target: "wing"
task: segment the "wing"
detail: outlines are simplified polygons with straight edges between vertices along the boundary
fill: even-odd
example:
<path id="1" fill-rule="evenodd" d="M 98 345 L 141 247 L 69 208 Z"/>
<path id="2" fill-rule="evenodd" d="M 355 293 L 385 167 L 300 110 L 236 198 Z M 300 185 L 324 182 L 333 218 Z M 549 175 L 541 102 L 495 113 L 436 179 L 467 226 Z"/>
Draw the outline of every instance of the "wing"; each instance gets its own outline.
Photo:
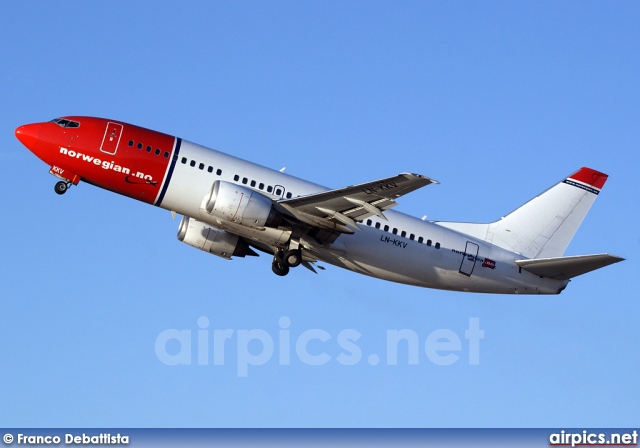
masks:
<path id="1" fill-rule="evenodd" d="M 396 205 L 395 199 L 424 186 L 439 182 L 424 176 L 408 173 L 403 173 L 396 176 L 366 183 L 296 198 L 278 201 L 278 206 L 301 222 L 311 226 L 334 232 L 345 233 L 353 233 L 360 229 L 356 223 L 372 216 L 376 216 L 387 220 L 382 212 Z"/>

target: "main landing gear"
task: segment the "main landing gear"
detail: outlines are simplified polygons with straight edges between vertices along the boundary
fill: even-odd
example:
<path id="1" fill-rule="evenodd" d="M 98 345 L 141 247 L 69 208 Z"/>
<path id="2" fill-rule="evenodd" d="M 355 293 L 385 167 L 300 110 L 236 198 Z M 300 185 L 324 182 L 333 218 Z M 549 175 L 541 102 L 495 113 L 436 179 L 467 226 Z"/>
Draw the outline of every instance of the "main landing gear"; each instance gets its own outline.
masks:
<path id="1" fill-rule="evenodd" d="M 275 274 L 281 276 L 286 276 L 289 272 L 290 268 L 299 266 L 302 261 L 302 254 L 300 248 L 296 249 L 291 249 L 286 251 L 282 250 L 277 250 L 274 255 L 274 258 L 272 264 L 272 269 Z"/>
<path id="2" fill-rule="evenodd" d="M 54 187 L 54 191 L 59 195 L 61 195 L 65 193 L 72 184 L 73 183 L 69 182 L 60 181 L 56 183 Z"/>

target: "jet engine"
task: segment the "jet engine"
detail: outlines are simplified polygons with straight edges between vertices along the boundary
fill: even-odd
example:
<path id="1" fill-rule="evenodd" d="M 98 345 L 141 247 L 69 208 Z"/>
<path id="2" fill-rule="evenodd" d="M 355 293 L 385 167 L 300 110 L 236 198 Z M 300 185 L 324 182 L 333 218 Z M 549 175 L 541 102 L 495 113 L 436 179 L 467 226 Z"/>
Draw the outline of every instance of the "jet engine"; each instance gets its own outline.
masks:
<path id="1" fill-rule="evenodd" d="M 278 227 L 283 215 L 274 209 L 272 200 L 265 196 L 248 188 L 219 180 L 214 182 L 210 192 L 209 197 L 205 199 L 204 207 L 207 213 L 219 219 L 226 221 L 240 224 L 251 227 Z"/>
<path id="2" fill-rule="evenodd" d="M 184 216 L 180 223 L 177 236 L 178 240 L 203 251 L 208 252 L 226 259 L 231 259 L 232 256 L 244 257 L 248 255 L 253 256 L 258 256 L 249 246 L 247 242 L 236 235 L 227 232 L 223 230 L 212 227 L 207 224 L 186 216 Z"/>

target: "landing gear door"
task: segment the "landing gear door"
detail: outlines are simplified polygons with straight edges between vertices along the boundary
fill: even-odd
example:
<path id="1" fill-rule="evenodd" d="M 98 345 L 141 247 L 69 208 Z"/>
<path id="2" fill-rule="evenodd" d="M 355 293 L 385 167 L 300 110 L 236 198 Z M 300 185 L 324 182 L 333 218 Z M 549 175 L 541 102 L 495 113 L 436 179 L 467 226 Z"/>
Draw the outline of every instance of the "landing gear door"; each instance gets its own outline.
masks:
<path id="1" fill-rule="evenodd" d="M 103 152 L 111 155 L 115 155 L 119 144 L 123 129 L 123 125 L 118 123 L 108 122 L 102 142 L 100 149 Z"/>
<path id="2" fill-rule="evenodd" d="M 466 243 L 465 253 L 463 254 L 461 264 L 459 270 L 460 273 L 467 276 L 471 276 L 475 266 L 478 252 L 479 250 L 479 246 L 471 241 Z"/>

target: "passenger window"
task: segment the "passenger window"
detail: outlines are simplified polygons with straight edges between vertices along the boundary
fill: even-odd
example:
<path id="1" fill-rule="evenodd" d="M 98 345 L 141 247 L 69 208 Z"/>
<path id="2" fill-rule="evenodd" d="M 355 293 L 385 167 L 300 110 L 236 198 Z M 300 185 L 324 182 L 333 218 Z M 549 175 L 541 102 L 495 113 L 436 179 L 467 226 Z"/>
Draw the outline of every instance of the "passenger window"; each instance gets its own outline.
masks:
<path id="1" fill-rule="evenodd" d="M 428 239 L 426 244 L 428 245 L 426 246 L 430 246 L 432 245 L 432 241 L 429 239 Z"/>
<path id="2" fill-rule="evenodd" d="M 160 155 L 161 153 L 160 149 L 156 148 L 155 153 L 155 155 Z"/>
<path id="3" fill-rule="evenodd" d="M 423 243 L 424 240 L 422 236 L 421 235 L 418 239 L 419 244 L 420 243 Z"/>
<path id="4" fill-rule="evenodd" d="M 219 168 L 216 172 L 217 175 L 221 175 L 222 174 L 222 170 L 220 169 Z"/>
<path id="5" fill-rule="evenodd" d="M 370 226 L 372 225 L 372 220 L 370 219 L 367 220 L 367 225 Z"/>
<path id="6" fill-rule="evenodd" d="M 234 181 L 238 181 L 239 180 L 239 176 L 238 175 L 234 175 Z"/>
<path id="7" fill-rule="evenodd" d="M 246 177 L 242 179 L 242 183 L 246 185 L 248 181 L 248 180 Z"/>
<path id="8" fill-rule="evenodd" d="M 387 225 L 385 225 L 383 230 L 386 232 L 390 231 L 389 230 L 389 226 Z"/>
<path id="9" fill-rule="evenodd" d="M 208 173 L 212 173 L 213 172 L 213 168 L 212 166 L 208 166 L 208 170 L 207 168 Z"/>
<path id="10" fill-rule="evenodd" d="M 150 153 L 152 151 L 152 147 L 151 146 L 147 146 L 146 148 L 146 152 Z"/>
<path id="11" fill-rule="evenodd" d="M 406 231 L 402 231 L 401 233 L 401 237 L 406 237 Z"/>
<path id="12" fill-rule="evenodd" d="M 272 186 L 268 186 L 267 188 L 267 192 L 271 193 L 273 191 L 273 187 Z"/>
<path id="13" fill-rule="evenodd" d="M 138 143 L 137 148 L 141 150 L 143 148 L 143 144 L 142 143 Z"/>
<path id="14" fill-rule="evenodd" d="M 275 195 L 280 196 L 282 192 L 283 191 L 279 188 L 277 188 L 275 192 Z"/>
<path id="15" fill-rule="evenodd" d="M 376 222 L 375 227 L 376 229 L 380 229 L 381 225 L 379 222 Z"/>
<path id="16" fill-rule="evenodd" d="M 415 239 L 415 235 L 414 234 L 410 234 L 409 238 L 410 240 L 414 240 Z"/>
<path id="17" fill-rule="evenodd" d="M 260 183 L 259 185 L 259 189 L 262 190 L 264 189 L 264 183 Z"/>
<path id="18" fill-rule="evenodd" d="M 184 157 L 181 159 L 181 163 L 184 164 L 188 163 L 187 162 L 187 158 L 185 157 Z"/>
<path id="19" fill-rule="evenodd" d="M 133 140 L 129 140 L 128 145 L 128 146 L 133 147 L 134 143 L 134 142 Z"/>
<path id="20" fill-rule="evenodd" d="M 190 165 L 191 167 L 195 167 L 196 163 L 196 162 L 195 160 L 191 160 Z"/>
<path id="21" fill-rule="evenodd" d="M 289 191 L 286 195 L 286 196 L 289 200 L 292 196 L 292 193 L 290 192 Z"/>
<path id="22" fill-rule="evenodd" d="M 199 169 L 202 170 L 203 170 L 205 166 L 204 163 L 200 163 L 199 165 Z"/>
<path id="23" fill-rule="evenodd" d="M 393 233 L 395 235 L 397 234 L 398 230 L 397 228 L 393 228 L 392 234 Z"/>
<path id="24" fill-rule="evenodd" d="M 253 187 L 257 186 L 256 185 L 256 181 L 254 180 L 253 180 L 250 182 L 250 186 Z"/>
<path id="25" fill-rule="evenodd" d="M 435 245 L 435 249 L 440 249 L 440 244 L 438 241 Z"/>
<path id="26" fill-rule="evenodd" d="M 169 158 L 169 152 L 165 151 L 164 154 L 164 158 Z"/>

